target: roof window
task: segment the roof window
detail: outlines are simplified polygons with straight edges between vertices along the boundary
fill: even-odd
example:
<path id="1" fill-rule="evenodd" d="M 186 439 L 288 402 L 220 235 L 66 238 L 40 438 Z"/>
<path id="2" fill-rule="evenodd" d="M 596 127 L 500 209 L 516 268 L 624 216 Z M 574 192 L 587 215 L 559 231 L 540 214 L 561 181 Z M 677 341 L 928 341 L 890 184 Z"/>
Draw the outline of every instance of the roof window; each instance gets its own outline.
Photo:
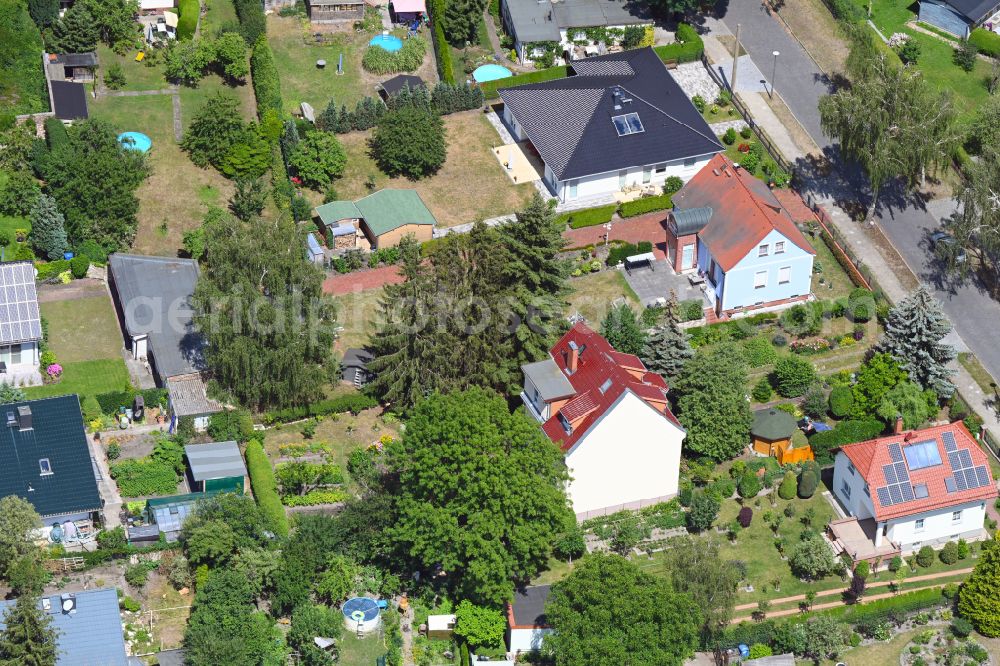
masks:
<path id="1" fill-rule="evenodd" d="M 612 379 L 608 377 L 602 384 L 599 388 L 599 390 L 602 395 L 606 393 L 610 389 L 612 385 Z"/>
<path id="2" fill-rule="evenodd" d="M 644 132 L 644 128 L 637 113 L 634 112 L 621 115 L 613 116 L 612 120 L 619 136 L 624 136 L 629 134 L 640 133 Z"/>
<path id="3" fill-rule="evenodd" d="M 48 458 L 43 458 L 39 460 L 40 474 L 43 475 L 49 475 L 53 474 L 50 462 Z"/>

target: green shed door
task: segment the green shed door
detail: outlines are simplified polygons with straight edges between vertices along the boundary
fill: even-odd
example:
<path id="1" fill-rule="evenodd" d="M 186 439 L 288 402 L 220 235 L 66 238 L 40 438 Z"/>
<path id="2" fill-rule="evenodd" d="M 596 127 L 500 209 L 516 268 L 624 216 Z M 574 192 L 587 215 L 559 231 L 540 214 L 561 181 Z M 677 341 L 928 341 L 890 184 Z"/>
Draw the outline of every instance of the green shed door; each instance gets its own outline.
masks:
<path id="1" fill-rule="evenodd" d="M 234 492 L 242 494 L 244 489 L 244 479 L 241 475 L 237 477 L 225 477 L 217 479 L 205 480 L 205 492 L 214 492 L 218 491 L 225 492 Z"/>

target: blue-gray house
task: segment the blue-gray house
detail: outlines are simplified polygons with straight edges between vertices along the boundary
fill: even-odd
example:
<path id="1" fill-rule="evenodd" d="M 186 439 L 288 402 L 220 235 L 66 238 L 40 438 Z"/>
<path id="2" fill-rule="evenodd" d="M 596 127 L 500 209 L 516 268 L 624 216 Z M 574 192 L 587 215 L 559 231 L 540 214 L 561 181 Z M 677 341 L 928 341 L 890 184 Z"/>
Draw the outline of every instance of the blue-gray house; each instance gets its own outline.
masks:
<path id="1" fill-rule="evenodd" d="M 921 0 L 919 4 L 919 20 L 954 34 L 966 39 L 973 28 L 983 27 L 989 30 L 996 30 L 1000 22 L 1000 0 Z"/>
<path id="2" fill-rule="evenodd" d="M 674 209 L 667 220 L 667 248 L 671 262 L 677 272 L 696 271 L 706 279 L 706 293 L 719 317 L 752 310 L 783 308 L 810 298 L 814 250 L 766 184 L 735 166 L 725 155 L 717 155 L 673 197 Z"/>
<path id="3" fill-rule="evenodd" d="M 57 666 L 134 666 L 143 662 L 127 656 L 117 592 L 114 588 L 92 590 L 43 596 L 39 602 L 43 612 L 52 620 L 52 625 L 58 634 L 57 641 Z M 15 604 L 15 600 L 0 600 L 0 631 L 6 628 L 5 618 L 8 611 Z"/>

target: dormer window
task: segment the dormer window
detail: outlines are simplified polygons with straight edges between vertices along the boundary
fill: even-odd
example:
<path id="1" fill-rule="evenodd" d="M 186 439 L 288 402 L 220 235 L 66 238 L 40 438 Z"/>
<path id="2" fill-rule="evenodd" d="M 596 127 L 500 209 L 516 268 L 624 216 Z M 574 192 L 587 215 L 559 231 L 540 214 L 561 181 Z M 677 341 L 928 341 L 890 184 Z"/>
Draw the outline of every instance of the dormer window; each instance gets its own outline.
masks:
<path id="1" fill-rule="evenodd" d="M 572 426 L 570 423 L 562 413 L 559 413 L 557 416 L 566 434 L 569 435 L 572 433 Z"/>
<path id="2" fill-rule="evenodd" d="M 53 473 L 49 459 L 45 458 L 39 460 L 40 475 L 44 476 L 53 474 Z"/>

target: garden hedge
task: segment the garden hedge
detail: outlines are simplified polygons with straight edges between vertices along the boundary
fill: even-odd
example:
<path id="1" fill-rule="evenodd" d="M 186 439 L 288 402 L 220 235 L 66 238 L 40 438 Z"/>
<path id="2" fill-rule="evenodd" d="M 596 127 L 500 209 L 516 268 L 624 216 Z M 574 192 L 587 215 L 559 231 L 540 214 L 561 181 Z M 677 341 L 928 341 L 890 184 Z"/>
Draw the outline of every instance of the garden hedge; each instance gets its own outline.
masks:
<path id="1" fill-rule="evenodd" d="M 493 81 L 487 82 L 480 84 L 486 99 L 494 99 L 498 98 L 497 92 L 498 88 L 506 88 L 567 77 L 570 69 L 566 66 L 557 66 Z"/>
<path id="2" fill-rule="evenodd" d="M 323 416 L 334 413 L 350 412 L 356 415 L 362 411 L 376 406 L 378 401 L 362 393 L 351 393 L 331 399 L 320 401 L 307 406 L 285 408 L 266 413 L 263 418 L 265 424 L 285 423 L 300 420 L 308 417 Z"/>
<path id="3" fill-rule="evenodd" d="M 621 203 L 619 207 L 619 213 L 621 217 L 626 218 L 635 216 L 654 211 L 668 209 L 672 207 L 672 202 L 670 193 L 657 196 L 645 197 L 631 201 Z"/>
<path id="4" fill-rule="evenodd" d="M 117 414 L 121 407 L 131 407 L 135 395 L 142 395 L 145 407 L 167 406 L 167 390 L 155 388 L 140 391 L 132 390 L 124 390 L 101 393 L 94 396 L 103 414 L 110 416 Z"/>
<path id="5" fill-rule="evenodd" d="M 684 63 L 697 61 L 701 58 L 704 51 L 704 45 L 703 41 L 694 28 L 687 24 L 682 23 L 678 25 L 675 35 L 676 43 L 654 47 L 654 50 L 664 63 Z"/>
<path id="6" fill-rule="evenodd" d="M 288 525 L 284 510 L 277 492 L 273 470 L 261 443 L 256 440 L 250 440 L 247 445 L 245 453 L 248 472 L 254 497 L 263 514 L 268 517 L 277 535 L 281 537 L 288 536 Z"/>
<path id="7" fill-rule="evenodd" d="M 980 52 L 995 58 L 1000 58 L 1000 35 L 993 32 L 980 28 L 972 30 L 968 40 L 972 44 L 978 48 Z"/>
<path id="8" fill-rule="evenodd" d="M 199 0 L 179 0 L 178 7 L 177 38 L 181 40 L 189 40 L 193 38 L 195 34 L 198 22 L 200 10 L 200 4 Z"/>
<path id="9" fill-rule="evenodd" d="M 573 211 L 560 215 L 557 221 L 560 224 L 568 223 L 571 229 L 576 229 L 608 223 L 612 218 L 617 208 L 616 204 L 598 207 Z"/>
<path id="10" fill-rule="evenodd" d="M 432 26 L 432 40 L 435 53 L 438 72 L 441 80 L 454 85 L 455 81 L 450 47 L 445 36 L 443 26 L 445 11 L 444 0 L 431 0 L 429 8 Z"/>
<path id="11" fill-rule="evenodd" d="M 266 112 L 273 109 L 281 115 L 283 105 L 278 72 L 274 60 L 273 54 L 264 35 L 254 45 L 250 60 L 250 67 L 257 106 L 258 115 L 262 120 Z"/>
<path id="12" fill-rule="evenodd" d="M 233 0 L 234 6 L 240 26 L 240 32 L 248 44 L 255 45 L 266 33 L 266 18 L 263 11 L 263 4 L 258 0 Z"/>

